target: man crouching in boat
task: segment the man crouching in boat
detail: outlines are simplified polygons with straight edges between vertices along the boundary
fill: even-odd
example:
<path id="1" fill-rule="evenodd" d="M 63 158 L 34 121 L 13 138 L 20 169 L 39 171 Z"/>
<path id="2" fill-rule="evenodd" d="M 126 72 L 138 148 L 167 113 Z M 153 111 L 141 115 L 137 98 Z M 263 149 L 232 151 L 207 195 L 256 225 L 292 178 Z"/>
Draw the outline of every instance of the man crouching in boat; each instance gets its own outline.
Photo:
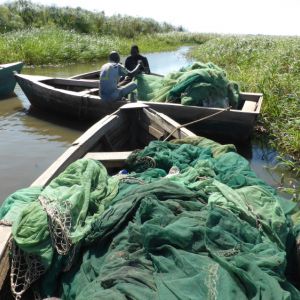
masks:
<path id="1" fill-rule="evenodd" d="M 120 100 L 127 95 L 137 88 L 137 84 L 133 82 L 128 83 L 124 85 L 122 82 L 119 82 L 121 76 L 128 76 L 132 77 L 136 75 L 140 70 L 142 66 L 139 63 L 134 70 L 130 71 L 120 64 L 120 57 L 117 51 L 112 51 L 109 56 L 109 62 L 103 65 L 100 71 L 100 86 L 99 88 L 100 98 L 105 101 L 116 101 Z"/>

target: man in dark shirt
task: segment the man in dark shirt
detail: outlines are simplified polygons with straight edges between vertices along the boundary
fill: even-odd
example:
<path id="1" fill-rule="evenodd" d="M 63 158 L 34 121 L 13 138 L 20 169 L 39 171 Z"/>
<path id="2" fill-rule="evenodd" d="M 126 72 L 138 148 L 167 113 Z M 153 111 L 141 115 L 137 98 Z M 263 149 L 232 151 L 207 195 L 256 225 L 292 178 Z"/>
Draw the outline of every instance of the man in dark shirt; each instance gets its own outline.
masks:
<path id="1" fill-rule="evenodd" d="M 150 69 L 149 64 L 147 58 L 139 54 L 139 49 L 137 45 L 133 45 L 131 48 L 131 54 L 130 56 L 126 58 L 125 65 L 126 69 L 127 69 L 130 71 L 134 70 L 138 64 L 139 62 L 141 65 L 141 71 L 147 74 L 151 73 L 150 72 Z"/>

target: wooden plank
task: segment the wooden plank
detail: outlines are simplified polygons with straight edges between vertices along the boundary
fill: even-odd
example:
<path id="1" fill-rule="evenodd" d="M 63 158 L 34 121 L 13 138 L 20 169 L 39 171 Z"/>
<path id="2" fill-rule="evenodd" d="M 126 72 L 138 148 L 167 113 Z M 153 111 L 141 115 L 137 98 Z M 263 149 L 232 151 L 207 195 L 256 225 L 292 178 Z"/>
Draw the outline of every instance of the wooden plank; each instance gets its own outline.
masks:
<path id="1" fill-rule="evenodd" d="M 242 111 L 245 112 L 255 112 L 257 104 L 257 102 L 253 101 L 246 100 L 243 106 Z"/>
<path id="2" fill-rule="evenodd" d="M 262 93 L 257 103 L 256 112 L 258 115 L 260 112 L 263 100 L 263 96 Z"/>
<path id="3" fill-rule="evenodd" d="M 79 94 L 77 95 L 86 95 L 90 93 L 92 93 L 100 90 L 98 89 L 100 88 L 92 88 L 90 89 L 85 90 L 77 93 Z"/>
<path id="4" fill-rule="evenodd" d="M 130 151 L 126 151 L 122 152 L 89 152 L 83 157 L 100 161 L 105 167 L 110 168 L 116 167 L 120 168 L 124 166 L 126 160 L 132 152 Z"/>
<path id="5" fill-rule="evenodd" d="M 260 93 L 256 93 L 244 92 L 240 92 L 240 95 L 239 96 L 241 100 L 248 100 L 258 102 L 259 100 L 262 96 L 262 94 Z"/>
<path id="6" fill-rule="evenodd" d="M 161 130 L 163 131 L 161 131 L 150 124 L 148 124 L 139 120 L 139 123 L 141 127 L 145 130 L 151 135 L 157 139 L 161 139 L 164 135 L 163 129 Z"/>
<path id="7" fill-rule="evenodd" d="M 133 103 L 128 103 L 120 107 L 120 110 L 133 109 L 137 109 L 146 108 L 150 106 L 146 104 L 141 102 L 131 102 Z"/>
<path id="8" fill-rule="evenodd" d="M 112 114 L 114 115 L 107 116 L 95 124 L 89 129 L 72 144 L 72 146 L 65 151 L 46 171 L 31 184 L 31 186 L 44 186 L 50 182 L 53 178 L 63 171 L 66 167 L 77 159 L 81 158 L 87 152 L 106 134 L 109 129 L 120 126 L 122 122 L 122 118 L 116 114 Z"/>
<path id="9" fill-rule="evenodd" d="M 162 128 L 169 133 L 173 132 L 175 128 L 176 128 L 181 125 L 175 121 L 167 116 L 161 113 L 158 113 L 151 109 L 145 109 L 143 110 L 146 116 L 154 122 L 156 123 Z M 194 133 L 189 130 L 185 128 L 179 128 L 181 129 L 175 131 L 172 135 L 176 138 L 181 138 L 196 136 Z"/>
<path id="10" fill-rule="evenodd" d="M 11 235 L 11 226 L 8 226 L 0 225 L 0 291 L 6 278 L 8 273 L 10 264 L 9 261 L 9 242 Z"/>

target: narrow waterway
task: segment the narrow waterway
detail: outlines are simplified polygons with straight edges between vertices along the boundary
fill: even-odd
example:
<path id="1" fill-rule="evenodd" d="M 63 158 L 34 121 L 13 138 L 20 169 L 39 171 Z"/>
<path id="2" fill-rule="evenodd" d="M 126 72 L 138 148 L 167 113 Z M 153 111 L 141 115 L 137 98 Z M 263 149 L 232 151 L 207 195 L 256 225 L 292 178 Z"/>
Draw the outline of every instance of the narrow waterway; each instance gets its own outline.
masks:
<path id="1" fill-rule="evenodd" d="M 36 112 L 33 113 L 29 111 L 30 105 L 22 90 L 17 86 L 15 90 L 17 97 L 6 99 L 0 101 L 0 203 L 11 193 L 20 188 L 26 187 L 44 171 L 59 155 L 63 153 L 78 136 L 87 128 L 87 124 L 82 124 L 78 121 L 65 120 L 59 117 L 46 115 L 47 114 Z M 277 163 L 276 158 L 276 152 L 268 146 L 268 143 L 261 140 L 253 140 L 251 144 L 239 148 L 240 153 L 244 155 L 249 161 L 252 167 L 259 176 L 269 184 L 275 187 L 279 186 L 282 176 L 282 171 L 275 167 Z M 176 51 L 148 54 L 147 55 L 152 72 L 163 74 L 176 70 L 191 63 L 185 56 L 189 47 L 183 47 Z M 34 74 L 55 77 L 67 77 L 97 69 L 106 61 L 99 61 L 101 62 L 86 64 L 77 64 L 60 67 L 52 67 L 24 68 L 22 73 L 29 74 Z M 291 181 L 296 185 L 300 183 L 289 172 L 285 171 L 285 182 Z"/>

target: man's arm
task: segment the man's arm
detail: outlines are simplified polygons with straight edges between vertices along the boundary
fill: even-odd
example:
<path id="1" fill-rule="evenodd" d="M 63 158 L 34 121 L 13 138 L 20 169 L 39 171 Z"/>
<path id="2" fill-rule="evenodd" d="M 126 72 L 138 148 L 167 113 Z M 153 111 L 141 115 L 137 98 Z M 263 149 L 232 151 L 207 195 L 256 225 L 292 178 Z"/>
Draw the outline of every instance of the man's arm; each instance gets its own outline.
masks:
<path id="1" fill-rule="evenodd" d="M 150 74 L 150 69 L 148 61 L 146 57 L 143 57 L 143 63 L 144 71 L 146 74 Z"/>
<path id="2" fill-rule="evenodd" d="M 142 67 L 140 63 L 131 71 L 130 71 L 120 64 L 119 63 L 120 76 L 124 76 L 129 75 L 127 76 L 133 77 L 139 73 L 141 68 Z"/>
<path id="3" fill-rule="evenodd" d="M 128 56 L 125 61 L 125 67 L 128 71 L 130 68 L 130 59 Z"/>

